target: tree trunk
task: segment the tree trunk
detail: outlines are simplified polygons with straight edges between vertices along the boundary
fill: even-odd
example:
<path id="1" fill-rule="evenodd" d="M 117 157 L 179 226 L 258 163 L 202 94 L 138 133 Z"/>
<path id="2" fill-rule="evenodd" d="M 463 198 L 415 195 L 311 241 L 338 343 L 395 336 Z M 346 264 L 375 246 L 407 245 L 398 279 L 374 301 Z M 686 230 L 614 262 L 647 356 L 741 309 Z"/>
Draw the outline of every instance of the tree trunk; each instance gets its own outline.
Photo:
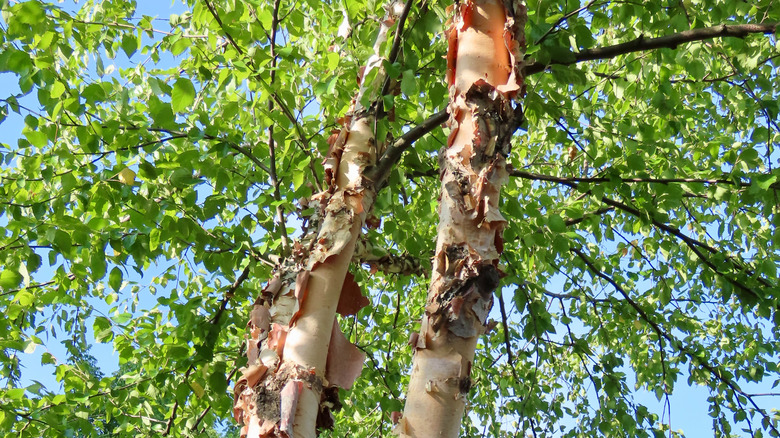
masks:
<path id="1" fill-rule="evenodd" d="M 344 337 L 335 321 L 336 313 L 353 314 L 367 303 L 348 271 L 360 231 L 374 202 L 375 192 L 372 182 L 365 178 L 365 171 L 377 163 L 374 127 L 375 109 L 361 106 L 365 93 L 369 103 L 376 99 L 386 76 L 382 66 L 380 49 L 400 10 L 395 3 L 381 24 L 373 55 L 366 65 L 364 78 L 373 78 L 371 83 L 362 80 L 343 130 L 329 139 L 331 149 L 324 164 L 328 189 L 314 196 L 311 203 L 319 202 L 319 215 L 322 219 L 315 234 L 306 237 L 303 244 L 296 242 L 291 260 L 285 260 L 255 302 L 249 323 L 250 335 L 247 344 L 248 363 L 235 387 L 234 416 L 242 426 L 241 436 L 250 438 L 283 437 L 309 438 L 316 436 L 316 428 L 332 426 L 331 409 L 339 406 L 337 388 L 350 388 L 362 369 L 364 355 Z M 376 74 L 368 74 L 376 68 Z"/>
<path id="2" fill-rule="evenodd" d="M 465 398 L 471 386 L 470 374 L 478 337 L 487 329 L 487 317 L 492 305 L 492 296 L 501 275 L 497 265 L 503 245 L 501 236 L 505 221 L 498 210 L 500 189 L 507 177 L 506 160 L 510 152 L 510 138 L 522 120 L 522 114 L 514 99 L 523 95 L 522 67 L 526 13 L 524 5 L 518 2 L 494 0 L 468 0 L 455 5 L 455 15 L 448 33 L 449 45 L 447 77 L 450 85 L 450 134 L 447 147 L 440 152 L 440 172 L 442 185 L 440 198 L 438 236 L 428 297 L 419 335 L 414 338 L 415 354 L 405 408 L 395 430 L 402 437 L 457 437 L 465 408 Z"/>

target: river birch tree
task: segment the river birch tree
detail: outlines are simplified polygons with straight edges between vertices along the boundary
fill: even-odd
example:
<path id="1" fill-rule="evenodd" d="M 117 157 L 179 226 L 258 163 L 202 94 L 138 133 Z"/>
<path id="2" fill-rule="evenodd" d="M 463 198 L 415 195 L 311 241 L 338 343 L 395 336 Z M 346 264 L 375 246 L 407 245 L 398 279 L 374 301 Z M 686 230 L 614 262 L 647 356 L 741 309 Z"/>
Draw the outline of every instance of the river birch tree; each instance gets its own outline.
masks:
<path id="1" fill-rule="evenodd" d="M 778 77 L 780 9 L 773 0 L 646 3 L 603 1 L 373 1 L 189 0 L 158 17 L 133 0 L 88 1 L 71 6 L 38 1 L 0 1 L 0 159 L 0 309 L 0 431 L 9 436 L 534 436 L 691 436 L 683 416 L 703 416 L 715 436 L 778 436 L 778 274 Z M 675 394 L 694 387 L 698 401 L 683 406 Z"/>

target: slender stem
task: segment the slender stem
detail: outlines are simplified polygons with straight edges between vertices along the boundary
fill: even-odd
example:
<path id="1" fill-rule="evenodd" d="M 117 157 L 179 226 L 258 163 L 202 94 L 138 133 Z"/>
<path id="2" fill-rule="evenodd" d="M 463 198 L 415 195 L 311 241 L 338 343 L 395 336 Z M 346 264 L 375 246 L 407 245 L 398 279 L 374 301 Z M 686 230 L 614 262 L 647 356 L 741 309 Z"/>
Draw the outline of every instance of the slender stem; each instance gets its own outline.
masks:
<path id="1" fill-rule="evenodd" d="M 216 21 L 222 30 L 228 40 L 232 46 L 236 49 L 238 53 L 243 55 L 244 51 L 236 42 L 226 28 L 210 0 L 204 0 L 204 2 L 207 7 L 209 11 Z"/>
<path id="2" fill-rule="evenodd" d="M 405 23 L 414 0 L 407 0 L 401 13 L 395 33 L 392 47 L 388 57 L 388 62 L 391 64 L 395 63 L 399 55 Z M 390 76 L 388 74 L 383 83 L 381 94 L 382 96 L 386 95 L 389 91 L 391 80 Z M 381 106 L 382 101 L 381 98 L 379 101 Z M 390 7 L 395 7 L 391 3 Z"/>
<path id="3" fill-rule="evenodd" d="M 504 341 L 507 353 L 508 360 L 508 365 L 511 371 L 511 373 L 516 382 L 520 381 L 516 373 L 513 354 L 510 340 L 508 319 L 505 307 L 503 294 L 498 298 L 500 313 L 501 313 L 503 333 Z"/>
<path id="4" fill-rule="evenodd" d="M 549 29 L 533 44 L 538 46 L 540 44 L 556 29 L 564 22 L 570 18 L 578 13 L 591 7 L 597 0 L 591 0 L 590 2 L 564 15 Z"/>

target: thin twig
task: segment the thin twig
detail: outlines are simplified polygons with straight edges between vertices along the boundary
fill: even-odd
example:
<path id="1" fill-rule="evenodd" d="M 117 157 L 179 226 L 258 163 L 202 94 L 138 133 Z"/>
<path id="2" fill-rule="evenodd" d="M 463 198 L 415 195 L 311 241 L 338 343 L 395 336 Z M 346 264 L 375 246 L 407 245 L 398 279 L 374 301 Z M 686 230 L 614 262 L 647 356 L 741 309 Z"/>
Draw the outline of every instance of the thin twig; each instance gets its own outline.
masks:
<path id="1" fill-rule="evenodd" d="M 761 299 L 760 294 L 732 276 L 728 275 L 720 270 L 701 249 L 705 250 L 711 254 L 717 254 L 722 252 L 718 249 L 685 234 L 677 228 L 659 221 L 650 217 L 650 222 L 657 228 L 682 240 L 707 267 L 733 285 L 755 297 Z M 640 219 L 644 219 L 645 217 L 640 210 L 621 202 L 608 198 L 605 196 L 600 199 L 603 203 L 628 213 Z M 726 256 L 725 260 L 729 262 L 735 270 L 743 270 L 750 276 L 754 275 L 754 271 L 748 266 L 730 256 Z M 565 178 L 544 176 L 546 180 L 553 181 L 575 189 L 579 187 L 577 183 Z M 758 276 L 757 280 L 763 287 L 771 287 L 770 282 Z M 528 176 L 527 172 L 515 171 L 512 173 L 521 177 Z M 745 183 L 731 183 L 735 185 Z M 696 182 L 701 182 L 705 180 L 699 180 Z"/>
<path id="2" fill-rule="evenodd" d="M 226 309 L 228 301 L 234 296 L 236 291 L 247 278 L 248 278 L 250 270 L 251 265 L 247 265 L 239 276 L 225 293 L 221 302 L 218 310 L 209 322 L 214 325 L 218 324 L 222 315 Z"/>
<path id="3" fill-rule="evenodd" d="M 213 6 L 210 0 L 204 0 L 204 2 L 212 16 L 213 16 L 222 30 L 226 37 L 239 54 L 243 55 L 244 53 L 243 49 L 236 43 L 232 36 L 228 31 L 224 25 L 217 12 Z"/>
<path id="4" fill-rule="evenodd" d="M 276 211 L 276 216 L 277 230 L 280 234 L 281 238 L 282 253 L 286 254 L 289 247 L 289 239 L 287 234 L 285 217 L 281 201 L 280 185 L 277 173 L 276 152 L 276 147 L 274 137 L 274 125 L 270 124 L 268 131 L 268 142 L 270 161 L 270 170 L 269 174 L 273 188 L 273 194 L 274 198 L 277 202 Z M 276 77 L 276 70 L 278 63 L 278 59 L 276 49 L 276 39 L 279 21 L 278 17 L 281 0 L 275 0 L 272 13 L 271 34 L 270 32 L 269 42 L 271 58 L 270 85 L 273 87 Z M 271 114 L 274 109 L 274 100 L 268 100 L 268 110 Z"/>
<path id="5" fill-rule="evenodd" d="M 407 0 L 399 17 L 398 22 L 394 37 L 393 44 L 387 59 L 390 65 L 391 64 L 395 63 L 399 55 L 402 41 L 402 36 L 407 18 L 414 0 Z M 384 81 L 381 92 L 381 96 L 388 94 L 391 81 L 390 75 L 387 75 Z M 394 7 L 393 2 L 388 7 Z M 380 98 L 380 105 L 382 101 Z"/>
<path id="6" fill-rule="evenodd" d="M 545 32 L 533 45 L 538 45 L 542 43 L 553 31 L 565 21 L 582 11 L 587 9 L 591 7 L 597 0 L 591 0 L 590 2 L 564 15 L 554 23 L 552 27 Z"/>
<path id="7" fill-rule="evenodd" d="M 634 178 L 622 177 L 617 178 L 607 177 L 561 177 L 535 173 L 513 169 L 509 175 L 526 179 L 562 183 L 597 183 L 617 181 L 624 183 L 648 183 L 652 184 L 695 183 L 711 185 L 723 184 L 743 188 L 751 187 L 754 183 L 752 181 L 748 182 L 736 181 L 724 178 L 709 179 L 691 178 L 660 178 L 638 177 Z M 780 183 L 773 183 L 770 187 L 780 191 Z"/>
<path id="8" fill-rule="evenodd" d="M 507 359 L 510 370 L 515 382 L 519 382 L 520 381 L 516 373 L 514 362 L 514 357 L 512 351 L 510 339 L 509 334 L 509 328 L 507 315 L 504 302 L 504 298 L 503 294 L 498 298 L 499 305 L 502 321 L 502 325 L 504 337 L 504 341 L 507 352 L 508 359 Z"/>
<path id="9" fill-rule="evenodd" d="M 107 27 L 114 27 L 128 29 L 138 29 L 147 32 L 157 33 L 168 36 L 177 36 L 185 38 L 200 39 L 204 39 L 209 38 L 207 34 L 200 35 L 180 34 L 159 30 L 152 27 L 146 28 L 129 24 L 114 22 L 101 22 L 78 20 L 70 17 L 72 22 L 88 25 L 99 25 Z M 55 17 L 49 16 L 50 19 Z"/>

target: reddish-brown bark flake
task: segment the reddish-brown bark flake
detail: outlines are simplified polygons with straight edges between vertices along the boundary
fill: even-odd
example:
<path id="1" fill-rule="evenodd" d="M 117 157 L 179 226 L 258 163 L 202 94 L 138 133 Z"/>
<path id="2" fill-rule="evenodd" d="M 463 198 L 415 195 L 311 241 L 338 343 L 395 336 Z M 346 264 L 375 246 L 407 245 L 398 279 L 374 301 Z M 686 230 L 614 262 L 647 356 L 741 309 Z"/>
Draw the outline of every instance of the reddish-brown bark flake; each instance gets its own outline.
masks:
<path id="1" fill-rule="evenodd" d="M 362 308 L 370 304 L 370 301 L 363 295 L 359 286 L 351 273 L 347 273 L 337 307 L 336 312 L 343 316 L 355 315 Z"/>
<path id="2" fill-rule="evenodd" d="M 328 385 L 346 389 L 351 389 L 354 382 L 361 373 L 365 358 L 365 354 L 361 351 L 345 337 L 336 321 L 335 321 L 332 329 L 328 354 L 325 378 Z"/>

